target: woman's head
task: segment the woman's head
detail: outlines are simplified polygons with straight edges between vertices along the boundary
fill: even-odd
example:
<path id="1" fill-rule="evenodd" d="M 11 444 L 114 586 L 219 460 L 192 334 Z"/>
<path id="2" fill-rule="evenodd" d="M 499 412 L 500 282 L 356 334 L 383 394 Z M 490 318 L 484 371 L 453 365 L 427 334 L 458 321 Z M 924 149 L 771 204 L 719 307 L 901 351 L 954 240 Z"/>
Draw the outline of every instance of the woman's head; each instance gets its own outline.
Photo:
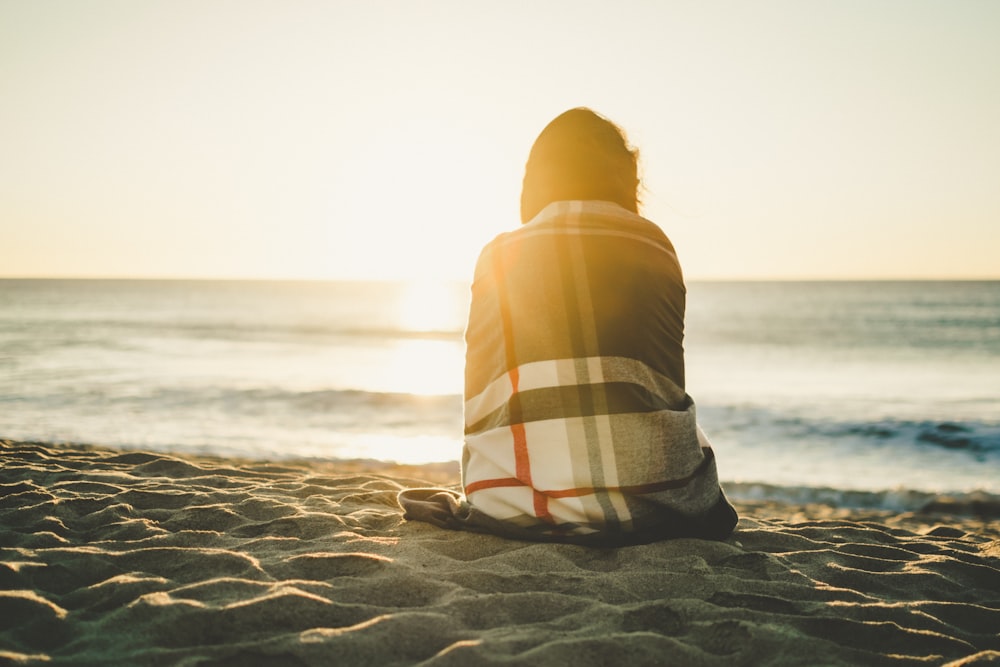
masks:
<path id="1" fill-rule="evenodd" d="M 565 200 L 602 200 L 614 202 L 633 212 L 638 212 L 638 151 L 629 145 L 622 130 L 609 120 L 589 109 L 580 107 L 564 112 L 549 123 L 542 131 L 533 145 L 526 165 L 521 198 L 521 223 L 526 223 L 551 202 Z"/>

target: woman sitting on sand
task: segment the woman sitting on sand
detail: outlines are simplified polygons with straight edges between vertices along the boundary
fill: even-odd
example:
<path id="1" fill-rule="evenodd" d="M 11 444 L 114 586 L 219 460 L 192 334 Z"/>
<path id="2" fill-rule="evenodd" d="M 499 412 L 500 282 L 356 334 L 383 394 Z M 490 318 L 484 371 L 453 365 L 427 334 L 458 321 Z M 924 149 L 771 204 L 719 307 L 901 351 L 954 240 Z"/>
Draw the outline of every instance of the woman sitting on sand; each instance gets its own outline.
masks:
<path id="1" fill-rule="evenodd" d="M 464 496 L 451 491 L 416 489 L 399 494 L 407 516 L 447 527 L 486 531 L 515 538 L 606 545 L 637 543 L 682 536 L 725 539 L 738 519 L 719 486 L 714 454 L 697 425 L 694 403 L 685 390 L 683 336 L 686 289 L 672 243 L 656 225 L 638 215 L 637 155 L 617 126 L 589 109 L 576 108 L 559 115 L 541 133 L 530 151 L 523 182 L 520 229 L 498 236 L 484 248 L 476 265 L 466 338 L 465 405 L 465 442 L 462 464 Z"/>

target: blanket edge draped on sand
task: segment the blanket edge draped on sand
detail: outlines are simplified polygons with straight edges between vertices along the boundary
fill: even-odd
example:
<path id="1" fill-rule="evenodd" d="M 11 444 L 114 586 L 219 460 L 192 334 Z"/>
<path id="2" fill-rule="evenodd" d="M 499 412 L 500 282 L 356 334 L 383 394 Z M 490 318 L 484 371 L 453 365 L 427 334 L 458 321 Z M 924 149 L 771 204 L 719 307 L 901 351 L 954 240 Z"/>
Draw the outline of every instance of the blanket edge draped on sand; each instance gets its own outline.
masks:
<path id="1" fill-rule="evenodd" d="M 397 499 L 406 520 L 426 522 L 440 528 L 485 533 L 518 540 L 572 544 L 583 546 L 604 547 L 630 546 L 677 538 L 691 538 L 723 540 L 730 536 L 738 518 L 735 510 L 721 491 L 718 500 L 708 512 L 692 517 L 664 507 L 659 522 L 640 531 L 613 534 L 601 532 L 581 535 L 571 534 L 558 535 L 525 528 L 489 516 L 472 505 L 456 490 L 444 488 L 413 488 L 399 492 Z"/>

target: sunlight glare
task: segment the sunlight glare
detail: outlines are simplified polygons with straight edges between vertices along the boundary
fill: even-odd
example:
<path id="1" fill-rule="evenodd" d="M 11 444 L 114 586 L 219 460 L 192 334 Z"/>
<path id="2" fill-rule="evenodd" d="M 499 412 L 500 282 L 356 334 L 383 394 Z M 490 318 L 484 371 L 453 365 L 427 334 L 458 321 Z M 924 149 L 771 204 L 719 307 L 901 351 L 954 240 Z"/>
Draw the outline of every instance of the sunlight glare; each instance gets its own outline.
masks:
<path id="1" fill-rule="evenodd" d="M 437 436 L 396 436 L 384 434 L 371 433 L 355 436 L 351 441 L 352 455 L 359 458 L 388 459 L 400 464 L 418 465 L 431 462 L 453 461 L 460 457 L 462 444 L 461 439 Z"/>
<path id="2" fill-rule="evenodd" d="M 461 394 L 463 389 L 463 380 L 464 358 L 462 345 L 457 341 L 431 340 L 405 340 L 397 343 L 392 356 L 393 360 L 389 365 L 394 391 L 418 395 L 438 395 Z"/>
<path id="3" fill-rule="evenodd" d="M 398 313 L 400 329 L 410 332 L 452 332 L 462 329 L 462 317 L 455 287 L 445 282 L 423 281 L 407 282 L 401 295 Z"/>

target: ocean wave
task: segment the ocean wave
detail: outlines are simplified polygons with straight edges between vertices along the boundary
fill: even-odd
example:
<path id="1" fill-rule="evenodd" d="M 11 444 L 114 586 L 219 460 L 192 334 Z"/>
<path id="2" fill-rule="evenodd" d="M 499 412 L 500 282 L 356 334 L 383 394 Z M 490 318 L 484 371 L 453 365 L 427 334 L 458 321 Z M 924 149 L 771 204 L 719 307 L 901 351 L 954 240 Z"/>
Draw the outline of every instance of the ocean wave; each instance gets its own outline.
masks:
<path id="1" fill-rule="evenodd" d="M 35 384 L 30 390 L 0 387 L 0 402 L 11 402 L 56 410 L 119 407 L 168 411 L 211 407 L 228 414 L 253 415 L 266 411 L 300 419 L 319 419 L 339 415 L 343 422 L 355 420 L 453 424 L 462 416 L 463 400 L 459 394 L 420 394 L 343 388 L 243 387 L 210 384 L 178 385 L 135 384 L 130 381 L 80 382 L 77 374 L 65 368 L 59 372 L 66 381 Z M 936 448 L 993 460 L 1000 454 L 1000 421 L 977 419 L 955 420 L 914 420 L 891 418 L 863 419 L 834 419 L 815 413 L 788 414 L 772 407 L 733 405 L 699 406 L 699 419 L 713 441 L 792 443 L 842 443 L 846 446 L 875 447 Z"/>
<path id="2" fill-rule="evenodd" d="M 897 438 L 953 450 L 966 450 L 972 452 L 1000 452 L 1000 424 L 981 422 L 882 420 L 870 422 L 837 425 L 829 430 L 829 434 L 835 437 L 841 435 L 854 435 L 881 440 Z"/>
<path id="3" fill-rule="evenodd" d="M 90 319 L 78 318 L 68 322 L 50 319 L 40 320 L 25 319 L 16 323 L 1 323 L 0 328 L 6 346 L 19 345 L 10 353 L 27 354 L 39 347 L 52 348 L 93 347 L 105 349 L 137 349 L 134 338 L 166 338 L 196 342 L 212 340 L 234 342 L 285 342 L 296 340 L 309 344 L 356 339 L 362 341 L 402 339 L 400 340 L 427 340 L 462 341 L 463 328 L 411 328 L 394 324 L 359 326 L 355 323 L 340 320 L 305 323 L 272 321 L 253 319 L 238 321 L 223 318 L 217 321 L 203 319 L 188 321 L 169 320 L 165 321 L 148 320 L 96 318 Z M 45 330 L 50 334 L 40 342 L 34 332 L 39 330 Z"/>
<path id="4" fill-rule="evenodd" d="M 726 493 L 735 502 L 759 502 L 768 501 L 794 505 L 818 504 L 838 508 L 858 510 L 882 510 L 898 512 L 916 512 L 960 515 L 988 519 L 1000 519 L 1000 495 L 980 490 L 950 493 L 938 493 L 901 488 L 885 490 L 849 490 L 826 487 L 786 486 L 762 483 L 722 482 Z"/>
<path id="5" fill-rule="evenodd" d="M 976 456 L 1000 454 L 1000 419 L 910 419 L 893 417 L 863 418 L 832 418 L 822 409 L 799 408 L 785 412 L 776 408 L 757 405 L 703 405 L 699 405 L 699 419 L 710 433 L 733 434 L 755 434 L 754 439 L 768 439 L 803 442 L 855 442 L 859 445 L 879 446 L 892 444 L 963 451 Z"/>

